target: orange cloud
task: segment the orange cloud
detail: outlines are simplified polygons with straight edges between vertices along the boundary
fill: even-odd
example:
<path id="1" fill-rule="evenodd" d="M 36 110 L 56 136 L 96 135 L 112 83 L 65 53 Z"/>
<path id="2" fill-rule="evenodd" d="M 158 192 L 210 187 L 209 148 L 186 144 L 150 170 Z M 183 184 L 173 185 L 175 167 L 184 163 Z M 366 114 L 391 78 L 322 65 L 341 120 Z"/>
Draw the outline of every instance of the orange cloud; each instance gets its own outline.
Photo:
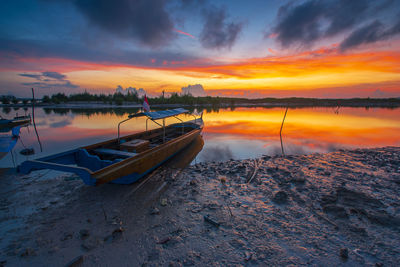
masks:
<path id="1" fill-rule="evenodd" d="M 174 29 L 174 31 L 180 34 L 182 34 L 188 36 L 193 39 L 196 39 L 196 37 L 194 37 L 194 36 L 190 34 L 177 29 Z"/>
<path id="2" fill-rule="evenodd" d="M 194 60 L 164 60 L 157 63 L 149 58 L 149 65 L 144 66 L 124 64 L 116 62 L 105 62 L 97 63 L 55 58 L 17 58 L 20 64 L 15 71 L 55 71 L 66 74 L 70 73 L 73 82 L 87 88 L 101 88 L 100 82 L 110 88 L 114 88 L 119 84 L 130 86 L 129 82 L 133 79 L 139 82 L 136 86 L 156 91 L 161 89 L 160 85 L 168 85 L 170 90 L 179 90 L 183 85 L 193 83 L 201 83 L 206 89 L 218 93 L 226 94 L 233 90 L 245 92 L 244 95 L 249 94 L 251 90 L 260 96 L 273 92 L 281 92 L 280 95 L 290 96 L 294 91 L 301 92 L 323 98 L 323 94 L 318 95 L 317 91 L 323 92 L 325 90 L 328 97 L 335 97 L 335 91 L 341 91 L 348 97 L 370 94 L 377 89 L 384 89 L 398 94 L 400 86 L 400 51 L 379 50 L 348 53 L 341 53 L 336 44 L 329 47 L 323 47 L 317 50 L 307 51 L 289 55 L 272 55 L 260 58 L 240 59 L 213 59 L 201 58 Z M 12 65 L 2 65 L 4 70 L 9 71 L 13 69 Z"/>

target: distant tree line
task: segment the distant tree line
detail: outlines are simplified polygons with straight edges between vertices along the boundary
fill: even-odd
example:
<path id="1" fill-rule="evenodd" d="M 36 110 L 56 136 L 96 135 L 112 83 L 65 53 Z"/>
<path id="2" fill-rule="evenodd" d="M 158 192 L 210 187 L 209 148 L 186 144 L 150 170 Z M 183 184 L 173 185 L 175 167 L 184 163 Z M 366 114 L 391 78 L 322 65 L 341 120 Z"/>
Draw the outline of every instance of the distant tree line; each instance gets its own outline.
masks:
<path id="1" fill-rule="evenodd" d="M 51 96 L 45 95 L 42 99 L 42 103 L 52 103 L 56 104 L 74 102 L 98 102 L 113 105 L 111 104 L 121 105 L 125 102 L 138 103 L 140 99 L 139 99 L 138 95 L 130 92 L 126 95 L 120 93 L 108 94 L 109 95 L 103 94 L 91 94 L 87 92 L 83 92 L 85 93 L 72 94 L 68 96 L 63 93 L 58 93 Z"/>
<path id="2" fill-rule="evenodd" d="M 249 99 L 245 98 L 215 97 L 208 96 L 204 97 L 195 97 L 189 94 L 181 95 L 177 93 L 173 93 L 168 97 L 161 96 L 157 97 L 148 97 L 150 105 L 161 105 L 165 104 L 169 105 L 174 104 L 190 106 L 230 107 L 251 105 L 254 106 L 260 105 L 267 106 L 291 106 L 295 107 L 320 106 L 342 106 L 365 107 L 381 106 L 382 107 L 400 107 L 400 98 L 363 98 L 341 99 L 298 98 L 297 97 L 287 98 L 267 98 Z M 143 101 L 143 97 L 139 97 L 136 93 L 128 92 L 128 94 L 115 93 L 113 94 L 91 94 L 85 91 L 84 93 L 72 94 L 67 96 L 63 93 L 58 93 L 50 96 L 44 95 L 40 102 L 47 104 L 56 104 L 76 102 L 93 102 L 114 105 L 122 105 L 125 103 L 130 103 L 141 104 Z M 13 96 L 1 96 L 0 101 L 4 104 L 19 104 L 17 103 L 27 104 L 31 102 L 26 99 L 20 100 Z"/>

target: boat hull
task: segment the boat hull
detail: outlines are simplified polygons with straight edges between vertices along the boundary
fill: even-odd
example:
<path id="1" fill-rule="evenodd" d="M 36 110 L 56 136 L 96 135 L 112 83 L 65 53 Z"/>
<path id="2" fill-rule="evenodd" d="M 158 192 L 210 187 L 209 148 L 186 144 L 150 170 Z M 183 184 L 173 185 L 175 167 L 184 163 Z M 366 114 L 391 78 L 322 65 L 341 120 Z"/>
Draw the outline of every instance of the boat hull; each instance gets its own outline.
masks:
<path id="1" fill-rule="evenodd" d="M 130 184 L 135 182 L 149 173 L 174 156 L 186 147 L 199 136 L 202 130 L 202 121 L 199 123 L 183 124 L 179 125 L 188 129 L 188 124 L 193 128 L 179 136 L 140 153 L 131 153 L 136 155 L 124 159 L 108 160 L 100 159 L 98 155 L 89 153 L 99 148 L 115 146 L 117 139 L 111 140 L 65 152 L 35 160 L 24 161 L 18 168 L 18 171 L 22 173 L 29 173 L 34 170 L 47 169 L 52 169 L 60 171 L 71 172 L 76 174 L 82 179 L 85 184 L 92 185 L 98 185 L 110 182 L 120 184 Z M 143 137 L 150 134 L 154 134 L 157 130 L 150 131 L 122 137 L 121 140 Z M 128 152 L 120 152 L 128 154 Z"/>
<path id="2" fill-rule="evenodd" d="M 129 184 L 135 182 L 149 173 L 177 154 L 199 136 L 201 129 L 197 129 L 176 139 L 167 142 L 160 146 L 147 151 L 139 157 L 135 157 L 107 166 L 107 167 L 93 173 L 92 177 L 96 179 L 96 185 L 110 182 L 122 184 Z"/>

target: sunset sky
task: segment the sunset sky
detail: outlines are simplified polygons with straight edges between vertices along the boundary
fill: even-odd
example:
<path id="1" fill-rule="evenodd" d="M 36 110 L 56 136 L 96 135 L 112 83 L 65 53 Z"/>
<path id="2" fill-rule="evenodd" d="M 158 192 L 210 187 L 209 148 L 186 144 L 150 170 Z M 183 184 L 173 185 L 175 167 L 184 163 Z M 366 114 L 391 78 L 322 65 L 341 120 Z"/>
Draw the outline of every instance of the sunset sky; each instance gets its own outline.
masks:
<path id="1" fill-rule="evenodd" d="M 249 1 L 231 0 L 118 0 L 19 0 L 2 2 L 0 12 L 0 94 L 11 94 L 21 97 L 30 97 L 30 88 L 34 87 L 39 96 L 61 92 L 68 94 L 86 91 L 97 93 L 113 93 L 117 86 L 143 88 L 153 97 L 163 92 L 180 92 L 182 87 L 200 83 L 209 95 L 230 96 L 256 98 L 265 97 L 400 97 L 400 0 L 371 1 L 367 0 L 282 1 L 274 0 L 253 0 Z"/>

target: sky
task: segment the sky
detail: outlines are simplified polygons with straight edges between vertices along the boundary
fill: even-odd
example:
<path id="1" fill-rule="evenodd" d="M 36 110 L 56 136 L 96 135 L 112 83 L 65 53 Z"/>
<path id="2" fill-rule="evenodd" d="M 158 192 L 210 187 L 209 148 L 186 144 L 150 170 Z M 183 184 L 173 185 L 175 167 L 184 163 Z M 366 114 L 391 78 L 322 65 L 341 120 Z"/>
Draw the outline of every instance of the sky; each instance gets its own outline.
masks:
<path id="1" fill-rule="evenodd" d="M 0 12 L 0 95 L 11 94 L 20 97 L 30 97 L 30 87 L 40 96 L 61 92 L 69 94 L 87 91 L 93 93 L 113 93 L 118 86 L 144 88 L 149 96 L 157 96 L 164 92 L 181 92 L 181 88 L 190 85 L 201 84 L 208 95 L 219 96 L 257 98 L 262 97 L 305 97 L 328 98 L 373 97 L 400 97 L 400 1 L 396 0 L 309 0 L 305 1 L 259 0 L 167 0 L 20 0 L 2 2 Z"/>

